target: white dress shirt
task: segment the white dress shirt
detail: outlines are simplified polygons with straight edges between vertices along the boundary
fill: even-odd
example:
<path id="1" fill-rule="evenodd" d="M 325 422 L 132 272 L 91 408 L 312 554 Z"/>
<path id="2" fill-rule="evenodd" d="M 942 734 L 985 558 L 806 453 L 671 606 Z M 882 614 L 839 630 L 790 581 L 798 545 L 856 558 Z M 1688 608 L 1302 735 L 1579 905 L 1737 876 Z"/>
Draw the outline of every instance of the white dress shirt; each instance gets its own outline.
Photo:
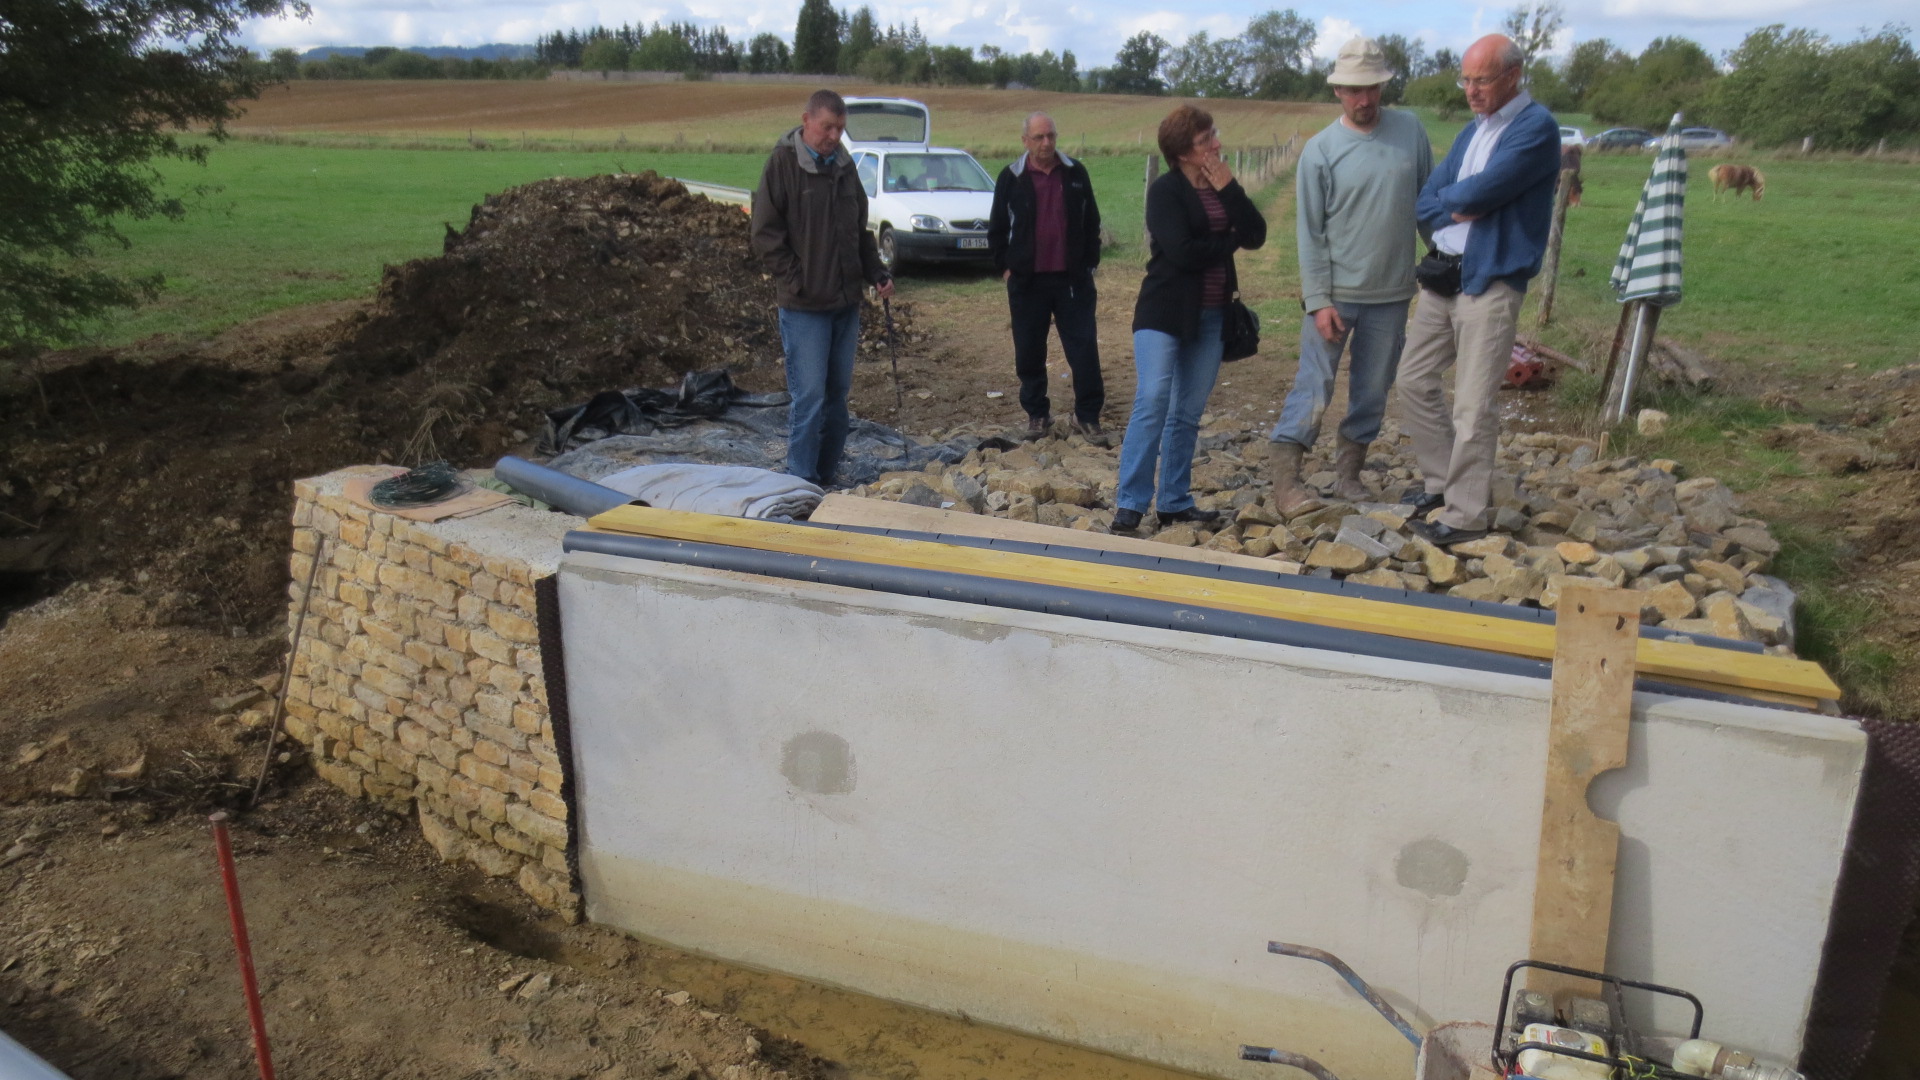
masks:
<path id="1" fill-rule="evenodd" d="M 1523 89 L 1515 98 L 1493 113 L 1475 118 L 1477 127 L 1465 152 L 1456 181 L 1471 177 L 1485 168 L 1498 142 L 1517 114 L 1532 102 L 1530 95 Z M 1455 222 L 1432 233 L 1433 242 L 1441 252 L 1452 255 L 1463 255 L 1467 245 L 1473 222 Z"/>

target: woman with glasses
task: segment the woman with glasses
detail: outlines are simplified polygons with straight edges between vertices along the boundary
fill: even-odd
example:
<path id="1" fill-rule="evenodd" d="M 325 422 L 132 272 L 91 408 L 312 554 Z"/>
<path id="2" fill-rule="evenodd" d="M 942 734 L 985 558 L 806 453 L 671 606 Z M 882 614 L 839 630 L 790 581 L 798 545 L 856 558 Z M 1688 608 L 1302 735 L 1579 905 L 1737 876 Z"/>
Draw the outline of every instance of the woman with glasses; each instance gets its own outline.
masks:
<path id="1" fill-rule="evenodd" d="M 1263 246 L 1267 224 L 1223 158 L 1221 140 L 1209 113 L 1185 104 L 1168 115 L 1159 126 L 1158 145 L 1170 169 L 1148 189 L 1146 219 L 1151 255 L 1136 304 L 1133 326 L 1137 390 L 1122 448 L 1113 532 L 1134 532 L 1152 503 L 1162 525 L 1178 522 L 1211 523 L 1220 514 L 1197 507 L 1189 489 L 1197 431 L 1221 361 L 1223 310 L 1238 288 L 1233 252 Z"/>

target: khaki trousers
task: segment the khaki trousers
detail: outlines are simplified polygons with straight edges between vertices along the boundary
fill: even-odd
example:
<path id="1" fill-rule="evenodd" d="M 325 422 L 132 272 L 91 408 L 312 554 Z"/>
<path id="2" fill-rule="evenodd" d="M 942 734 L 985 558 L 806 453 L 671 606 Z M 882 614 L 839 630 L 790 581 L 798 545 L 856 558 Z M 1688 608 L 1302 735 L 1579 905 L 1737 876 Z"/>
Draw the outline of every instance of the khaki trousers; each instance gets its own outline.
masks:
<path id="1" fill-rule="evenodd" d="M 1460 529 L 1486 528 L 1499 428 L 1496 394 L 1508 368 L 1524 293 L 1503 282 L 1494 282 L 1483 295 L 1443 297 L 1421 288 L 1400 366 L 1401 429 L 1409 435 L 1427 492 L 1445 495 L 1445 506 L 1433 520 Z M 1442 377 L 1449 367 L 1456 368 L 1454 404 L 1449 411 Z"/>

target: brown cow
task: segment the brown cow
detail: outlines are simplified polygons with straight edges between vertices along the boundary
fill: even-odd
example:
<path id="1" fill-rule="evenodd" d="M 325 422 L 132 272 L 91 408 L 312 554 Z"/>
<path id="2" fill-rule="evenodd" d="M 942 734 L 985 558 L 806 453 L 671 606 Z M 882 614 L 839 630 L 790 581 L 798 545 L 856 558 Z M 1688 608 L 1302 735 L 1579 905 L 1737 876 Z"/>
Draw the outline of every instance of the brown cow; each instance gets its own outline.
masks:
<path id="1" fill-rule="evenodd" d="M 1713 166 L 1708 172 L 1713 184 L 1716 198 L 1730 188 L 1736 198 L 1744 191 L 1750 190 L 1754 201 L 1759 202 L 1764 194 L 1765 176 L 1752 166 L 1722 163 Z"/>

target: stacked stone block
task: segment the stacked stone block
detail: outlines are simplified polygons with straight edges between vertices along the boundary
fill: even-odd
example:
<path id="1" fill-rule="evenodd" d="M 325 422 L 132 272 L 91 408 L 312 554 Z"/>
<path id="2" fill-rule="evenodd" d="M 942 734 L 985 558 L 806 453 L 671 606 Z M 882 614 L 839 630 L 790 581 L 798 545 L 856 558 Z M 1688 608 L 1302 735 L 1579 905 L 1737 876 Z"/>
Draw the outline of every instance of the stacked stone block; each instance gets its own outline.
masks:
<path id="1" fill-rule="evenodd" d="M 288 691 L 286 731 L 307 746 L 318 775 L 346 792 L 417 813 L 423 834 L 445 860 L 470 862 L 492 876 L 513 878 L 536 902 L 573 918 L 580 902 L 568 859 L 569 821 L 562 757 L 549 712 L 536 617 L 535 579 L 551 572 L 488 543 L 487 518 L 534 515 L 515 506 L 456 523 L 420 524 L 361 506 L 339 494 L 341 473 L 295 484 L 290 630 L 316 553 L 326 541 Z"/>

